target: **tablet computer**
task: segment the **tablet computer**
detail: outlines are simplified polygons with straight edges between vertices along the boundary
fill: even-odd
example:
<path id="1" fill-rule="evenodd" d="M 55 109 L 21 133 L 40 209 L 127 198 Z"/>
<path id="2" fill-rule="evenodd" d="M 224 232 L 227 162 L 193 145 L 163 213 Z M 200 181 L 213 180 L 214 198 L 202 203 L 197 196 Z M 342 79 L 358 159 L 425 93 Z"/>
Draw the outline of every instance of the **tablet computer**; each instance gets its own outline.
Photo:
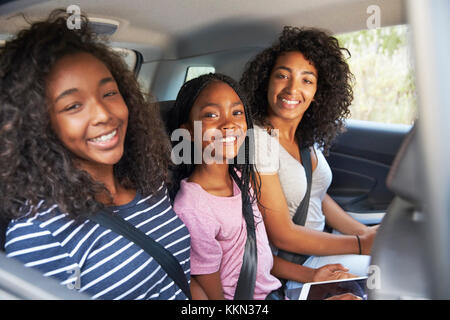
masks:
<path id="1" fill-rule="evenodd" d="M 302 288 L 299 298 L 299 300 L 322 300 L 338 295 L 346 293 L 351 293 L 362 298 L 363 300 L 367 300 L 367 277 L 359 277 L 357 278 L 318 282 L 309 283 L 305 283 Z"/>

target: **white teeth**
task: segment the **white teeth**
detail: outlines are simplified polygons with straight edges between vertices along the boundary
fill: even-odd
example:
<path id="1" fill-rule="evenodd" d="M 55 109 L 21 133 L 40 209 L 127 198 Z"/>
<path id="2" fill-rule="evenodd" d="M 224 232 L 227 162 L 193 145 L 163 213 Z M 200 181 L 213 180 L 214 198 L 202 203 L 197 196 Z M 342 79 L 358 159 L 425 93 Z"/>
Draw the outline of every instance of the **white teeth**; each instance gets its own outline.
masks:
<path id="1" fill-rule="evenodd" d="M 101 136 L 97 138 L 93 139 L 90 140 L 93 142 L 105 142 L 110 140 L 116 135 L 117 131 L 118 130 L 115 130 L 109 134 Z"/>
<path id="2" fill-rule="evenodd" d="M 297 104 L 300 102 L 297 100 L 288 100 L 283 98 L 282 100 L 284 103 L 291 104 Z"/>
<path id="3" fill-rule="evenodd" d="M 234 136 L 231 136 L 227 137 L 218 139 L 218 142 L 221 143 L 229 143 L 234 142 L 237 138 Z"/>

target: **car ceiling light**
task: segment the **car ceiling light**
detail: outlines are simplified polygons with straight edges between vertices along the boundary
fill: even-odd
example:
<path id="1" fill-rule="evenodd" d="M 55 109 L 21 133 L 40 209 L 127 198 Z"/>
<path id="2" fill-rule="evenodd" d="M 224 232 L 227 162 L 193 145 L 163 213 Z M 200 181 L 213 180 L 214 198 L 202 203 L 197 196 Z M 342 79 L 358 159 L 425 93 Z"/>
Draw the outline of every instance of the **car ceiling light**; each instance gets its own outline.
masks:
<path id="1" fill-rule="evenodd" d="M 99 34 L 110 35 L 114 34 L 117 30 L 119 26 L 119 22 L 115 20 L 102 18 L 93 17 L 89 17 L 89 25 L 95 33 Z"/>

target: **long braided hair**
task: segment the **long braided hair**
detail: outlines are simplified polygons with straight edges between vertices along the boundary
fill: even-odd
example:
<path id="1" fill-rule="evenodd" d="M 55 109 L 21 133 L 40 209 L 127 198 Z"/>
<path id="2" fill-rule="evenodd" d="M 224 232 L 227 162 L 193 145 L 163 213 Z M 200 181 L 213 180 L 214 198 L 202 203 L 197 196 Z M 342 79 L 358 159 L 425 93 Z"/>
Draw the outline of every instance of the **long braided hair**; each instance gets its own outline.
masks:
<path id="1" fill-rule="evenodd" d="M 169 117 L 169 132 L 172 133 L 182 125 L 188 122 L 191 109 L 200 93 L 204 89 L 211 83 L 217 81 L 223 82 L 230 86 L 236 93 L 239 97 L 244 107 L 244 113 L 246 118 L 247 132 L 244 142 L 239 151 L 238 155 L 228 163 L 228 168 L 230 175 L 241 191 L 243 212 L 245 220 L 250 227 L 254 228 L 253 223 L 249 223 L 252 213 L 252 204 L 259 199 L 259 194 L 260 186 L 257 181 L 256 176 L 258 174 L 254 165 L 253 156 L 254 141 L 252 135 L 253 123 L 251 118 L 249 104 L 238 83 L 230 77 L 219 73 L 210 73 L 188 81 L 182 86 L 178 94 L 174 105 Z M 171 165 L 170 169 L 172 176 L 169 183 L 170 196 L 173 200 L 180 187 L 181 180 L 190 176 L 194 170 L 194 153 L 191 152 L 191 158 L 189 163 L 184 162 L 178 165 Z M 238 157 L 240 159 L 244 158 L 246 161 L 237 161 Z M 195 144 L 191 141 L 191 151 Z M 175 142 L 171 142 L 175 146 Z"/>

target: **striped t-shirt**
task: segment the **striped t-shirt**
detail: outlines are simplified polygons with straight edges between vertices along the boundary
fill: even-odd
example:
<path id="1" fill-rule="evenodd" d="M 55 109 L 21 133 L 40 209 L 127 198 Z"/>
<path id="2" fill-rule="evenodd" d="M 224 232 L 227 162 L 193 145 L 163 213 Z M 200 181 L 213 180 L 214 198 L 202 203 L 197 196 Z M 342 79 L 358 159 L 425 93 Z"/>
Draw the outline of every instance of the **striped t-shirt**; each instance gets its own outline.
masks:
<path id="1" fill-rule="evenodd" d="M 89 220 L 79 224 L 69 218 L 56 205 L 41 211 L 32 217 L 24 217 L 10 222 L 6 234 L 5 250 L 8 257 L 19 260 L 27 266 L 38 269 L 46 276 L 54 277 L 70 289 L 74 288 L 89 295 L 94 299 L 188 299 L 182 291 L 166 273 L 159 264 L 137 245 L 123 237 Z M 137 192 L 136 196 L 130 203 L 120 206 L 110 207 L 113 211 L 158 242 L 171 252 L 180 263 L 189 282 L 190 282 L 190 237 L 187 229 L 172 209 L 166 190 L 158 195 L 143 197 Z"/>

